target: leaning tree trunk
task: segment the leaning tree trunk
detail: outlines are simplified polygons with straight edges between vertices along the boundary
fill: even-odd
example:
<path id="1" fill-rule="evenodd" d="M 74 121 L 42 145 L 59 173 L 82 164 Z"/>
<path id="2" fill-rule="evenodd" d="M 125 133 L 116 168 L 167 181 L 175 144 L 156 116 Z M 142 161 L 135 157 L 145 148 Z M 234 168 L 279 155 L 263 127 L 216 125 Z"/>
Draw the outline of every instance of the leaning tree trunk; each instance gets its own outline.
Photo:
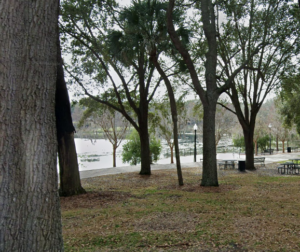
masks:
<path id="1" fill-rule="evenodd" d="M 11 0 L 9 1 L 0 1 L 0 31 L 1 37 L 0 50 L 1 54 L 0 61 L 0 186 L 0 251 L 28 251 L 32 252 L 47 251 L 63 251 L 63 245 L 56 162 L 57 156 L 57 146 L 55 120 L 55 98 L 57 57 L 57 42 L 58 0 L 22 1 Z"/>
<path id="2" fill-rule="evenodd" d="M 157 59 L 156 51 L 154 49 L 150 54 L 150 60 L 154 65 L 159 73 L 163 79 L 167 89 L 170 102 L 173 126 L 173 133 L 174 139 L 175 153 L 176 163 L 177 173 L 179 185 L 183 185 L 183 179 L 181 167 L 180 156 L 179 150 L 178 135 L 178 124 L 177 109 L 176 102 L 173 89 L 171 84 L 168 78 L 165 73 L 162 69 Z M 173 164 L 173 149 L 172 147 L 171 152 L 172 157 L 171 159 Z"/>
<path id="3" fill-rule="evenodd" d="M 74 135 L 75 129 L 72 122 L 71 111 L 69 97 L 67 88 L 64 76 L 60 46 L 59 35 L 58 37 L 57 43 L 59 49 L 57 53 L 57 58 L 58 64 L 57 75 L 55 105 L 56 123 L 57 131 L 58 147 L 58 151 L 60 174 L 60 187 L 59 191 L 61 196 L 69 196 L 81 194 L 87 192 L 82 188 L 80 179 L 76 148 L 74 140 Z"/>
<path id="4" fill-rule="evenodd" d="M 215 132 L 215 124 L 216 102 L 214 107 L 213 104 L 207 106 L 203 106 L 204 110 L 203 125 L 203 173 L 202 177 L 201 186 L 218 186 L 218 179 L 217 168 L 216 157 Z"/>

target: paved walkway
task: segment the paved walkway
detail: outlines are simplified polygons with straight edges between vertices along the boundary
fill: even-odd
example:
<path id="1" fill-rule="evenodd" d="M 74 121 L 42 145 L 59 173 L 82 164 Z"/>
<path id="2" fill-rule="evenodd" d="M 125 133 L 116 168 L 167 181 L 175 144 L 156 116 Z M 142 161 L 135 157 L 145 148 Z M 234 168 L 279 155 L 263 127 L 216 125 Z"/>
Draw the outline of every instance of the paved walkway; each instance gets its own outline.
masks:
<path id="1" fill-rule="evenodd" d="M 139 172 L 140 170 L 140 165 L 135 165 L 137 166 L 127 166 L 121 167 L 105 168 L 92 170 L 80 171 L 80 177 L 81 179 L 86 178 L 107 175 L 124 173 L 133 172 Z M 265 159 L 265 163 L 272 163 L 286 160 L 296 158 L 300 158 L 300 153 L 298 152 L 295 152 L 291 153 L 282 153 L 270 155 L 264 155 Z M 176 164 L 155 164 L 151 165 L 151 170 L 173 169 L 176 169 Z M 200 167 L 203 165 L 199 162 L 191 162 L 187 163 L 182 163 L 181 166 L 183 168 L 189 168 Z M 245 155 L 241 155 L 235 160 L 243 160 L 245 159 Z M 231 159 L 233 158 L 229 158 L 227 159 Z"/>

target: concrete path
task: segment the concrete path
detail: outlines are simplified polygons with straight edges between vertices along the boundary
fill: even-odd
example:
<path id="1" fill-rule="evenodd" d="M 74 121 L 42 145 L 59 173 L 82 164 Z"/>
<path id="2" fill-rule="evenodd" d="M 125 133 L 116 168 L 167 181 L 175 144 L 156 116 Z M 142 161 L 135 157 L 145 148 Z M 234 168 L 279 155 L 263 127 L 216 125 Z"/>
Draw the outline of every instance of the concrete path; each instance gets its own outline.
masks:
<path id="1" fill-rule="evenodd" d="M 105 168 L 92 170 L 80 171 L 80 179 L 99 176 L 105 175 L 118 174 L 132 172 L 139 172 L 140 170 L 140 165 L 135 165 L 137 166 L 127 166 L 121 167 Z M 295 152 L 291 153 L 282 153 L 269 155 L 257 156 L 260 157 L 265 157 L 265 162 L 266 164 L 271 163 L 282 161 L 295 158 L 300 158 L 300 153 L 298 152 Z M 151 170 L 174 169 L 176 169 L 176 164 L 155 164 L 151 165 Z M 187 163 L 182 163 L 181 166 L 183 168 L 188 168 L 201 167 L 203 163 L 197 162 L 191 162 Z M 237 160 L 245 160 L 245 155 L 240 154 L 239 158 L 234 158 Z M 233 158 L 229 158 L 227 159 L 231 159 Z"/>

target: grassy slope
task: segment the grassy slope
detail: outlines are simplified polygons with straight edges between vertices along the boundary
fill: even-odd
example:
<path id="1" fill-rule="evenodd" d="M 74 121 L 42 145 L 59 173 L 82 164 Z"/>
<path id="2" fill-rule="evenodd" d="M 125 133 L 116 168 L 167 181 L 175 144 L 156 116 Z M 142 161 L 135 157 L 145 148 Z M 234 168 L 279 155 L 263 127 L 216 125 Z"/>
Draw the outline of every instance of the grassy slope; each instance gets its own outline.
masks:
<path id="1" fill-rule="evenodd" d="M 197 169 L 185 169 L 183 173 L 185 185 L 181 187 L 177 186 L 176 171 L 154 171 L 151 177 L 142 177 L 136 174 L 125 174 L 92 178 L 83 180 L 83 187 L 89 191 L 87 195 L 61 199 L 65 251 L 300 251 L 300 211 L 299 194 L 300 176 L 266 176 L 266 169 L 262 169 L 255 172 L 239 173 L 235 171 L 224 171 L 219 174 L 220 188 L 204 188 L 199 186 L 201 178 Z"/>

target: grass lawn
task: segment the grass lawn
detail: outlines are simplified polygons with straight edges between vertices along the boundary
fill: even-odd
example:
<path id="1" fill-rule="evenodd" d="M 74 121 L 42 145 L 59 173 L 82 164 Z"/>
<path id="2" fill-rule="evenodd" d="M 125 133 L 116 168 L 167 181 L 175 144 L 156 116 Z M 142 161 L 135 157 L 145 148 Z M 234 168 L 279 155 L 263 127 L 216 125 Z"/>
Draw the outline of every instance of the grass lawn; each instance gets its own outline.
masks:
<path id="1" fill-rule="evenodd" d="M 277 175 L 276 165 L 272 164 L 253 172 L 240 173 L 236 171 L 223 171 L 219 173 L 219 187 L 207 188 L 199 186 L 201 177 L 198 169 L 183 169 L 184 186 L 178 187 L 176 170 L 153 171 L 153 176 L 140 176 L 134 173 L 96 177 L 82 180 L 82 185 L 89 193 L 83 195 L 66 198 L 61 198 L 63 231 L 65 251 L 300 251 L 300 204 L 299 200 L 300 182 L 300 176 Z"/>

